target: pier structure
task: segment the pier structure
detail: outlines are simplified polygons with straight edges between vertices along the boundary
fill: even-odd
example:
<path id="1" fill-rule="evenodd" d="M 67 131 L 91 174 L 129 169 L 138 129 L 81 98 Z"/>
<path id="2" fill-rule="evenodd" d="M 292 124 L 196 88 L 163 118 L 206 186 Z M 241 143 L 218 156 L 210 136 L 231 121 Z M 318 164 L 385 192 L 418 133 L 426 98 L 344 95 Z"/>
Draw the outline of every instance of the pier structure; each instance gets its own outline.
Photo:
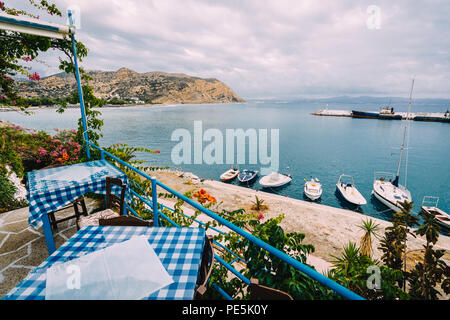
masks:
<path id="1" fill-rule="evenodd" d="M 408 119 L 410 120 L 419 121 L 446 122 L 450 123 L 450 113 L 426 113 L 422 112 L 418 113 L 410 113 L 408 118 L 407 112 L 395 112 L 391 115 L 400 115 L 403 121 Z M 357 118 L 362 118 L 359 116 L 354 116 L 352 110 L 337 110 L 325 109 L 321 109 L 312 113 L 313 115 L 320 116 L 350 117 Z M 374 118 L 376 119 L 379 114 L 379 111 L 363 111 L 369 114 L 375 114 L 375 116 L 367 117 L 368 118 Z M 385 120 L 387 118 L 379 118 Z"/>

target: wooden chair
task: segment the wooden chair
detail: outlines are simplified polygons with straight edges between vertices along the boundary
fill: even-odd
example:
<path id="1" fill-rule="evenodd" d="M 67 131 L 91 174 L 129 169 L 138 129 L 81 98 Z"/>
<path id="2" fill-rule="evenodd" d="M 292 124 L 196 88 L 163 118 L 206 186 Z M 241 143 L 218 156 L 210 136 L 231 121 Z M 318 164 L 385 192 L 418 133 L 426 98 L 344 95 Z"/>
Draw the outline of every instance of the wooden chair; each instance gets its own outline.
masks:
<path id="1" fill-rule="evenodd" d="M 203 250 L 203 254 L 199 272 L 199 276 L 197 282 L 195 294 L 195 299 L 199 299 L 206 293 L 207 289 L 207 283 L 211 275 L 214 264 L 214 259 L 213 236 L 207 236 L 204 249 Z"/>
<path id="2" fill-rule="evenodd" d="M 89 215 L 88 214 L 85 202 L 83 196 L 81 196 L 72 203 L 57 210 L 48 213 L 50 223 L 54 231 L 57 231 L 58 229 L 57 225 L 62 222 L 75 218 L 76 218 L 77 221 L 81 215 L 85 216 Z M 55 213 L 71 208 L 72 206 L 76 214 L 60 219 L 56 220 Z"/>
<path id="3" fill-rule="evenodd" d="M 144 226 L 149 227 L 153 226 L 153 220 L 145 220 L 132 216 L 118 216 L 120 217 L 115 217 L 108 219 L 99 219 L 99 225 L 102 226 Z"/>
<path id="4" fill-rule="evenodd" d="M 77 228 L 79 229 L 85 227 L 89 225 L 99 225 L 99 219 L 109 219 L 121 216 L 124 211 L 125 201 L 126 184 L 124 184 L 120 178 L 106 177 L 106 210 L 99 211 L 87 216 L 82 216 L 78 217 L 77 222 Z M 112 193 L 112 188 L 114 185 L 119 187 L 121 190 L 119 197 Z M 119 213 L 113 211 L 113 207 L 118 207 Z"/>
<path id="5" fill-rule="evenodd" d="M 121 216 L 122 215 L 124 211 L 125 202 L 124 200 L 125 198 L 126 186 L 120 178 L 116 178 L 108 177 L 106 179 L 106 207 L 107 209 L 111 209 L 115 206 L 119 208 L 119 212 Z M 122 189 L 121 190 L 120 197 L 119 197 L 112 193 L 112 186 L 115 185 Z"/>
<path id="6" fill-rule="evenodd" d="M 251 278 L 250 281 L 251 283 L 249 287 L 250 295 L 250 299 L 253 300 L 293 300 L 292 296 L 285 292 L 275 289 L 266 286 L 260 285 L 258 279 L 255 278 Z"/>

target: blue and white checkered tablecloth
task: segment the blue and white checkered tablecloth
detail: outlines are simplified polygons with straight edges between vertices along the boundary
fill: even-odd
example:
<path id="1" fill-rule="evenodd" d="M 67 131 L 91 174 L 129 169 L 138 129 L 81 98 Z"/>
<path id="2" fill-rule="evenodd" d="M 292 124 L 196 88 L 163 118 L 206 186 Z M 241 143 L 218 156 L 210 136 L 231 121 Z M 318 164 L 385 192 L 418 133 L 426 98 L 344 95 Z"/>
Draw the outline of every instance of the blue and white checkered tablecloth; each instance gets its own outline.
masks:
<path id="1" fill-rule="evenodd" d="M 46 270 L 55 263 L 68 261 L 86 254 L 129 239 L 134 236 L 145 235 L 165 268 L 175 282 L 151 294 L 143 300 L 193 300 L 197 278 L 205 241 L 205 230 L 201 228 L 173 228 L 105 226 L 89 226 L 80 230 L 75 234 L 39 266 L 35 269 L 2 299 L 7 300 L 44 300 L 46 287 Z"/>
<path id="2" fill-rule="evenodd" d="M 121 178 L 124 183 L 127 184 L 127 175 L 105 160 L 100 160 L 83 163 L 29 172 L 27 185 L 30 217 L 28 222 L 31 227 L 38 228 L 42 226 L 41 216 L 49 212 L 54 211 L 72 202 L 82 195 L 88 192 L 92 192 L 102 194 L 106 194 L 106 176 Z M 112 193 L 118 191 L 113 188 Z"/>

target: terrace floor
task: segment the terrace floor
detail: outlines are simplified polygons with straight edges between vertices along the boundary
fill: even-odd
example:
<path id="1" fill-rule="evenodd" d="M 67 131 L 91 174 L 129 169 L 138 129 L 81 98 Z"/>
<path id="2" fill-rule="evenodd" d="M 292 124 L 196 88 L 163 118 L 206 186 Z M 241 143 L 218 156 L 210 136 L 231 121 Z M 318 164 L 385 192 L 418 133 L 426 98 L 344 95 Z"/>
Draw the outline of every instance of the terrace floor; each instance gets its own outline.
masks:
<path id="1" fill-rule="evenodd" d="M 28 225 L 28 218 L 29 216 L 28 207 L 0 214 L 0 298 L 6 294 L 21 281 L 27 276 L 29 272 L 39 265 L 48 257 L 48 253 L 42 227 L 36 230 Z M 54 236 L 56 248 L 58 248 L 77 231 L 74 218 L 58 224 L 58 232 L 54 232 Z M 99 205 L 96 200 L 85 198 L 89 213 Z M 74 210 L 70 208 L 57 213 L 57 219 L 62 217 L 69 216 L 74 214 Z"/>

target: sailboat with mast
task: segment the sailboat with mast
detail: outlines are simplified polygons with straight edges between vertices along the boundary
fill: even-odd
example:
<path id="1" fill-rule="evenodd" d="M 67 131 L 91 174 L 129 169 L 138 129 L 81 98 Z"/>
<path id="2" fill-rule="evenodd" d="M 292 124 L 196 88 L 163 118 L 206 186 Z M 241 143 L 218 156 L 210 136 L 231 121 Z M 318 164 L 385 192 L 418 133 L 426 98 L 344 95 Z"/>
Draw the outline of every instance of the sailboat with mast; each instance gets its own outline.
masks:
<path id="1" fill-rule="evenodd" d="M 380 172 L 375 172 L 372 193 L 379 201 L 391 209 L 397 212 L 402 210 L 400 203 L 405 201 L 410 202 L 412 201 L 411 193 L 406 187 L 406 186 L 408 155 L 409 127 L 409 117 L 411 105 L 413 88 L 414 86 L 414 80 L 413 78 L 410 94 L 406 124 L 404 128 L 402 143 L 400 149 L 400 154 L 396 173 L 395 177 L 392 173 Z M 404 150 L 406 150 L 406 158 L 405 181 L 404 185 L 399 184 L 400 169 Z M 408 142 L 405 149 L 405 139 Z"/>

